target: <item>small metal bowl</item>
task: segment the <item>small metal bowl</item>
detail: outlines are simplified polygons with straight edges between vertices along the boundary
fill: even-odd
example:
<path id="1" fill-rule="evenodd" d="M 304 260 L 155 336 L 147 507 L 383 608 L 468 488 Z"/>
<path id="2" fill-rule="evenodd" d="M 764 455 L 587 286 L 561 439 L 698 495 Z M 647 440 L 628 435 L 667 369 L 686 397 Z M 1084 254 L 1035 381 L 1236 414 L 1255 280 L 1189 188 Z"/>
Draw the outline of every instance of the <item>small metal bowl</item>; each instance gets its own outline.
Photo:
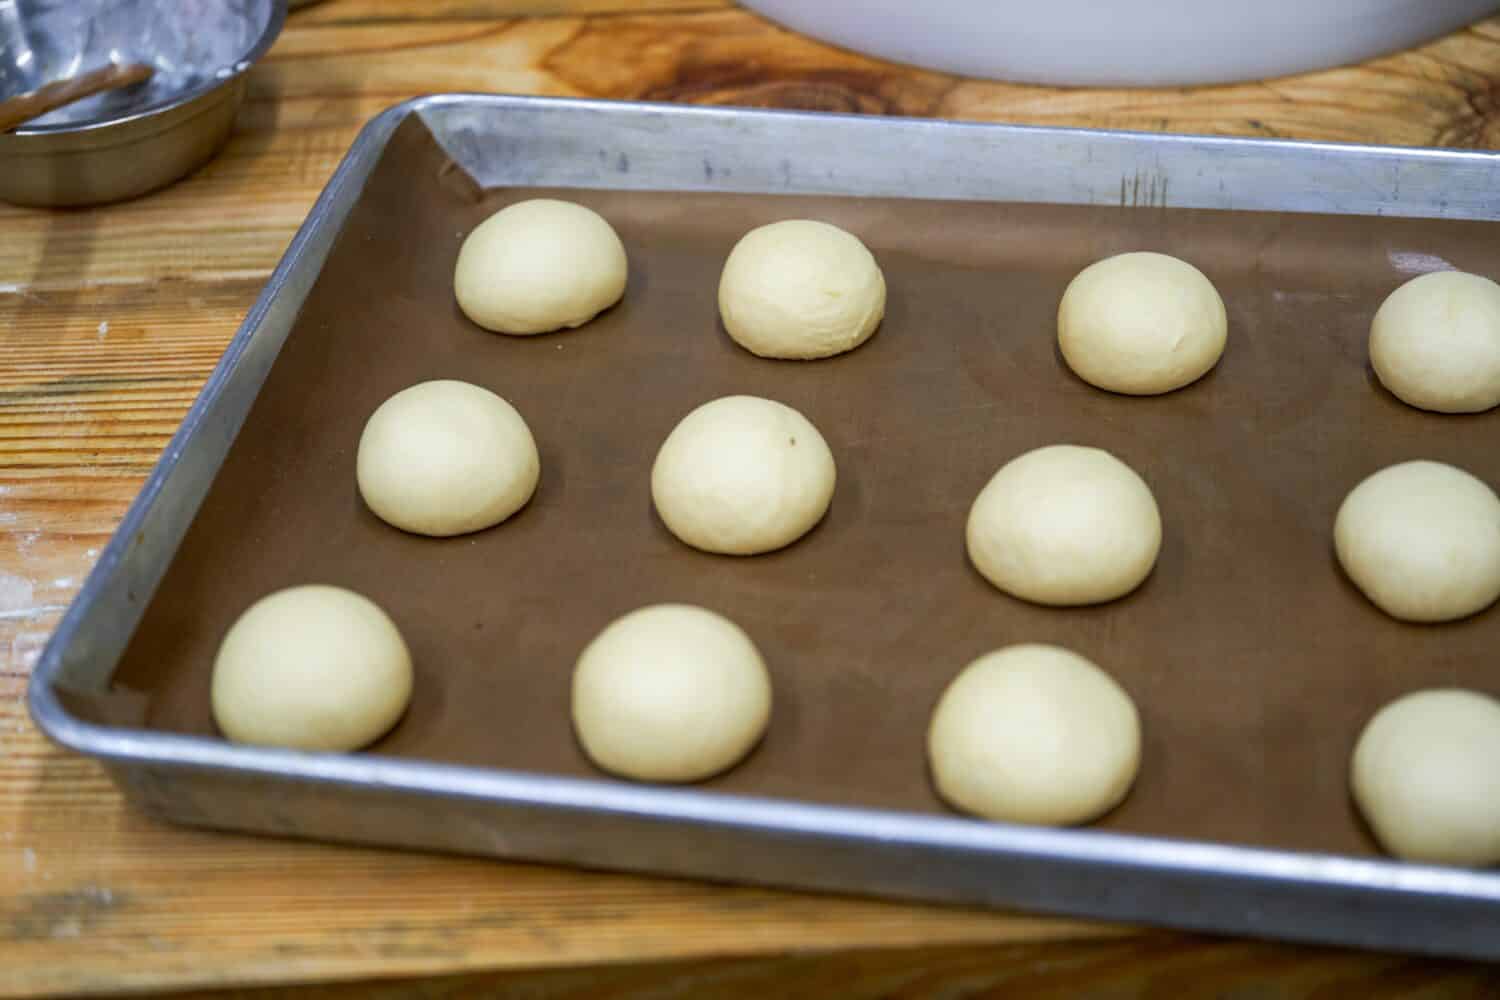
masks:
<path id="1" fill-rule="evenodd" d="M 0 200 L 28 206 L 80 206 L 121 200 L 144 194 L 177 180 L 210 159 L 226 141 L 245 91 L 244 72 L 270 48 L 284 24 L 288 0 L 0 0 L 0 99 L 22 94 L 52 80 L 90 70 L 107 63 L 148 63 L 156 69 L 151 80 L 134 88 L 92 96 L 54 111 L 9 134 L 0 134 Z"/>

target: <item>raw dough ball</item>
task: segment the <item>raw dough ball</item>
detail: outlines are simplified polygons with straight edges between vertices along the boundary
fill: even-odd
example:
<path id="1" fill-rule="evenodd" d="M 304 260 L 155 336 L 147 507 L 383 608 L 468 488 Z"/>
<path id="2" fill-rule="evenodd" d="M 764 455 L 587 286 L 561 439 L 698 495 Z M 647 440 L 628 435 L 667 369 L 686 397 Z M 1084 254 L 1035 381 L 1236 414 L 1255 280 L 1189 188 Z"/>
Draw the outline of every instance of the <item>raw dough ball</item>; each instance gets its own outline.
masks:
<path id="1" fill-rule="evenodd" d="M 818 221 L 788 220 L 759 227 L 746 234 L 730 253 L 719 283 L 719 307 L 726 330 L 737 343 L 755 354 L 769 358 L 814 359 L 832 356 L 855 348 L 869 338 L 883 318 L 886 296 L 885 280 L 875 258 L 858 238 L 835 226 Z"/>
<path id="2" fill-rule="evenodd" d="M 356 463 L 359 490 L 369 508 L 387 523 L 413 533 L 443 537 L 476 531 L 500 523 L 521 508 L 531 497 L 539 478 L 539 457 L 531 432 L 518 412 L 502 398 L 486 389 L 459 381 L 441 380 L 418 384 L 393 395 L 372 413 L 360 438 Z"/>
<path id="3" fill-rule="evenodd" d="M 1228 333 L 1225 305 L 1210 280 L 1192 265 L 1173 257 L 1151 252 L 1131 252 L 1101 260 L 1080 272 L 1067 287 L 1058 310 L 1058 342 L 1067 364 L 1082 379 L 1102 389 L 1126 394 L 1145 395 L 1169 392 L 1193 382 L 1211 370 L 1223 353 Z"/>
<path id="4" fill-rule="evenodd" d="M 1380 843 L 1390 853 L 1409 860 L 1485 867 L 1500 863 L 1500 735 L 1500 702 L 1482 694 L 1455 689 L 1421 691 L 1401 697 L 1382 708 L 1367 724 L 1356 745 L 1349 772 L 1353 796 Z"/>
<path id="5" fill-rule="evenodd" d="M 974 566 L 995 586 L 1013 596 L 1046 605 L 1081 605 L 1110 601 L 1132 591 L 1152 572 L 1160 547 L 1163 530 L 1158 507 L 1147 484 L 1128 466 L 1103 449 L 1058 444 L 1030 451 L 1004 465 L 982 490 L 972 506 L 967 523 L 967 549 Z"/>
<path id="6" fill-rule="evenodd" d="M 835 459 L 819 431 L 797 411 L 779 402 L 752 396 L 728 396 L 706 403 L 685 416 L 661 446 L 652 469 L 652 494 L 656 510 L 670 531 L 680 540 L 703 551 L 739 555 L 759 554 L 787 546 L 813 528 L 827 511 L 836 483 Z"/>
<path id="7" fill-rule="evenodd" d="M 375 603 L 356 593 L 334 586 L 306 585 L 278 591 L 256 602 L 241 615 L 223 638 L 213 667 L 211 697 L 213 716 L 221 731 L 232 741 L 309 750 L 353 751 L 374 741 L 395 725 L 410 700 L 413 677 L 409 651 L 394 623 Z"/>
<path id="8" fill-rule="evenodd" d="M 969 664 L 945 690 L 933 715 L 928 736 L 929 758 L 938 793 L 955 808 L 991 819 L 1029 824 L 1066 825 L 1088 822 L 1113 808 L 1127 795 L 1140 766 L 1140 721 L 1132 699 L 1109 675 L 1087 659 L 1062 647 L 1022 643 L 991 652 Z"/>
<path id="9" fill-rule="evenodd" d="M 1371 327 L 1369 348 L 1372 365 L 1382 384 L 1401 400 L 1417 408 L 1448 413 L 1480 412 L 1500 405 L 1500 284 L 1480 276 L 1461 272 L 1434 272 L 1409 280 L 1390 295 L 1377 312 Z"/>
<path id="10" fill-rule="evenodd" d="M 1336 552 L 1344 571 L 1366 597 L 1392 617 L 1414 622 L 1440 622 L 1464 617 L 1488 607 L 1500 594 L 1500 498 L 1483 482 L 1463 470 L 1434 461 L 1412 461 L 1387 467 L 1364 480 L 1349 493 L 1338 511 L 1334 528 Z"/>
<path id="11" fill-rule="evenodd" d="M 509 334 L 534 334 L 581 326 L 622 298 L 628 274 L 625 248 L 611 225 L 594 211 L 576 203 L 550 199 L 535 199 L 511 204 L 476 226 L 465 240 L 458 255 L 453 285 L 460 308 L 473 322 L 489 330 Z"/>
<path id="12" fill-rule="evenodd" d="M 732 767 L 745 757 L 761 738 L 769 721 L 772 696 L 770 679 L 758 650 L 742 629 L 721 615 L 691 605 L 663 604 L 640 608 L 612 622 L 582 651 L 573 674 L 572 709 L 577 736 L 590 759 L 600 768 L 621 776 L 646 781 L 685 782 L 701 780 Z"/>

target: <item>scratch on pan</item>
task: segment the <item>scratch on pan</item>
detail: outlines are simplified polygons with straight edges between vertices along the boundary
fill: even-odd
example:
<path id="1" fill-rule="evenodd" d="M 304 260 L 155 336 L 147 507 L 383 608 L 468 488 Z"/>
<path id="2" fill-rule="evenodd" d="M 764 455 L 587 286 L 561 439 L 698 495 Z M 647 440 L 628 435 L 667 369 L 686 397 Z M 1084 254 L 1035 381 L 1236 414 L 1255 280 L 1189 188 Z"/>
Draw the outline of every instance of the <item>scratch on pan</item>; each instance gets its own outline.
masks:
<path id="1" fill-rule="evenodd" d="M 1168 176 L 1158 170 L 1145 175 L 1137 170 L 1133 176 L 1121 178 L 1119 204 L 1123 207 L 1167 207 Z"/>

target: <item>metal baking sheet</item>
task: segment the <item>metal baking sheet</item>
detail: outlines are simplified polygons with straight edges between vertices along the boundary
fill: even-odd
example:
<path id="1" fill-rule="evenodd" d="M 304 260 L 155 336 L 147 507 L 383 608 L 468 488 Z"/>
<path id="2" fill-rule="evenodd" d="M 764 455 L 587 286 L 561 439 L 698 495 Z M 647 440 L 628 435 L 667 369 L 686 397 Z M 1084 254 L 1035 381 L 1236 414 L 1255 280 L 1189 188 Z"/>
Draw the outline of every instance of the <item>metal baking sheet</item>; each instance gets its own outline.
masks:
<path id="1" fill-rule="evenodd" d="M 1486 689 L 1500 614 L 1437 629 L 1389 622 L 1340 577 L 1327 542 L 1336 503 L 1363 474 L 1404 457 L 1439 457 L 1500 482 L 1499 414 L 1457 418 L 1416 413 L 1387 397 L 1367 375 L 1362 343 L 1374 306 L 1410 273 L 1445 266 L 1493 272 L 1494 156 L 508 98 L 444 97 L 408 103 L 377 118 L 354 146 L 37 666 L 32 710 L 53 739 L 105 759 L 136 802 L 177 822 L 839 890 L 1022 907 L 1192 928 L 1458 955 L 1500 958 L 1500 875 L 1382 861 L 1346 798 L 1346 759 L 1359 725 L 1382 702 L 1413 687 L 1458 683 Z M 941 686 L 974 654 L 1022 639 L 1064 642 L 1104 663 L 1138 699 L 1147 732 L 1142 778 L 1126 805 L 1089 830 L 1037 830 L 963 820 L 943 811 L 926 780 L 921 734 Z M 567 721 L 567 674 L 581 644 L 624 609 L 660 599 L 694 599 L 740 620 L 767 652 L 778 696 L 769 737 L 744 766 L 694 789 L 635 786 L 599 779 L 576 750 Z M 388 607 L 414 647 L 419 675 L 413 709 L 391 735 L 364 755 L 310 755 L 232 746 L 215 739 L 207 708 L 208 666 L 222 630 L 255 596 L 310 579 L 354 586 Z M 1083 611 L 1035 608 L 994 593 L 964 563 L 961 530 L 968 502 L 998 464 L 1023 450 L 1063 439 L 1109 447 L 1143 472 L 1163 505 L 1167 540 L 1154 577 L 1130 599 Z M 827 521 L 792 549 L 753 561 L 705 556 L 676 545 L 650 513 L 646 471 L 657 443 L 693 404 L 735 390 L 773 396 L 804 410 L 824 432 L 840 461 L 840 488 Z M 543 452 L 543 482 L 529 509 L 499 530 L 445 542 L 386 529 L 362 508 L 352 482 L 353 449 L 365 416 L 391 392 L 425 378 L 458 376 L 493 387 L 527 414 Z M 1096 257 L 1133 247 L 1180 253 L 1213 276 L 1229 304 L 1232 344 L 1217 371 L 1192 388 L 1153 400 L 1109 396 L 1072 379 L 1054 352 L 1051 315 L 1067 278 Z M 866 347 L 834 362 L 764 362 L 734 348 L 717 327 L 713 291 L 722 257 L 746 228 L 789 215 L 822 217 L 860 232 L 882 260 L 892 292 L 886 324 Z M 451 301 L 451 261 L 466 230 L 498 206 L 551 187 L 598 208 L 618 226 L 632 257 L 632 283 L 624 304 L 578 332 L 529 339 L 494 337 L 467 325 Z"/>

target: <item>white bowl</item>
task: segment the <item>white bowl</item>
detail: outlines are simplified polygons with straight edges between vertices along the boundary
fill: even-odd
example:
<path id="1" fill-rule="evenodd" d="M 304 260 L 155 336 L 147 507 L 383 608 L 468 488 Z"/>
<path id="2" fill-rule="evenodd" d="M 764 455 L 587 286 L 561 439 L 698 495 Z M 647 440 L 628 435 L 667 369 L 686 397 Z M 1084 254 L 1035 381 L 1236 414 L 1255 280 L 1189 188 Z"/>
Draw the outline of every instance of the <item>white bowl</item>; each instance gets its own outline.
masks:
<path id="1" fill-rule="evenodd" d="M 1415 45 L 1465 25 L 1499 8 L 1497 0 L 1045 0 L 1036 4 L 1008 0 L 743 0 L 744 4 L 792 28 L 845 47 L 895 61 L 953 73 L 1055 85 L 1155 86 L 1219 83 L 1273 77 L 1352 62 Z"/>

